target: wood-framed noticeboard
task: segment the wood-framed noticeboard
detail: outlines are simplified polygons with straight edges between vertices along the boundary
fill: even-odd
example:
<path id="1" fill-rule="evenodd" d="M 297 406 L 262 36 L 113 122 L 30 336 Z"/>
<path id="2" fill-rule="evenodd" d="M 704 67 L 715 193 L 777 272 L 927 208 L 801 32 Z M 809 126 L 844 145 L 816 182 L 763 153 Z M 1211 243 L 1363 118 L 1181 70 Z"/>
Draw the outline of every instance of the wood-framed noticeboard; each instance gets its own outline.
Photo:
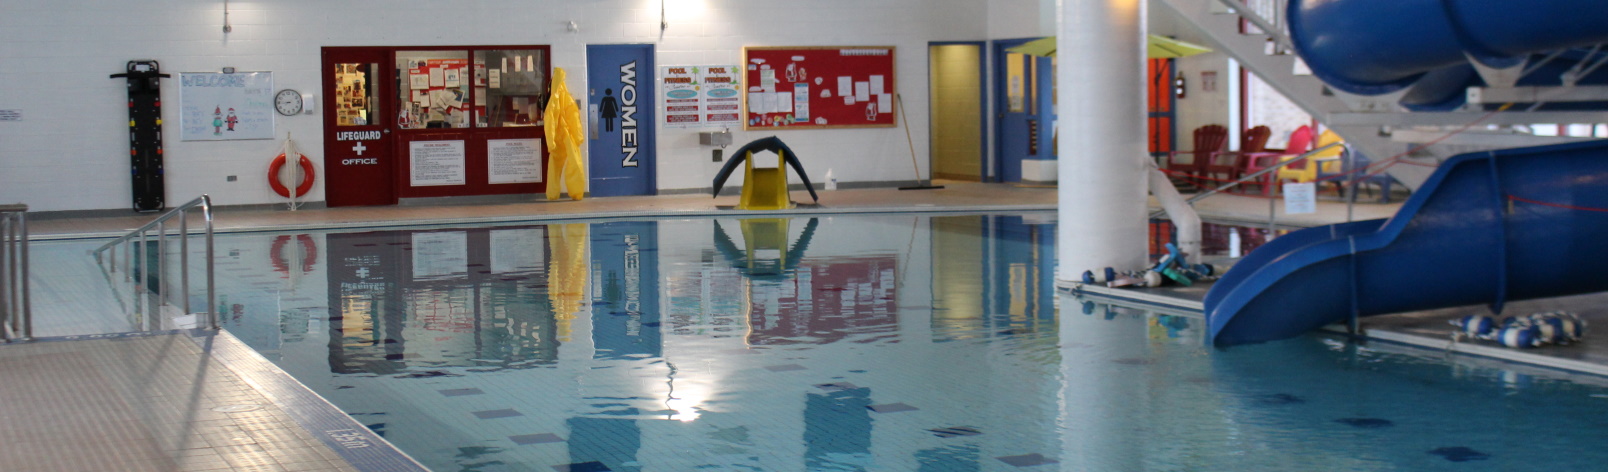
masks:
<path id="1" fill-rule="evenodd" d="M 894 46 L 837 46 L 830 47 L 744 47 L 744 126 L 746 130 L 896 127 L 895 50 Z"/>

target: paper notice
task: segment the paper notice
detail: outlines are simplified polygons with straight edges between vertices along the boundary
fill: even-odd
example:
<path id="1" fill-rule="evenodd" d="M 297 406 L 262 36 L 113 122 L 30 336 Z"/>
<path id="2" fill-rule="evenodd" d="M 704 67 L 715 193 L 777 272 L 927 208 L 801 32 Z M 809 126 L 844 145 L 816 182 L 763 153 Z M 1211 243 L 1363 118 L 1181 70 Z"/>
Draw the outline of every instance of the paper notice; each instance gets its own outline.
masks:
<path id="1" fill-rule="evenodd" d="M 877 95 L 877 105 L 879 109 L 879 113 L 893 113 L 893 103 L 892 94 L 887 94 L 886 93 Z"/>
<path id="2" fill-rule="evenodd" d="M 870 78 L 870 89 L 869 93 L 873 95 L 880 95 L 885 93 L 884 85 L 884 76 L 880 75 L 872 75 Z"/>
<path id="3" fill-rule="evenodd" d="M 497 69 L 492 69 L 488 71 L 488 87 L 492 89 L 500 89 L 501 75 L 501 71 Z"/>
<path id="4" fill-rule="evenodd" d="M 799 83 L 794 85 L 794 89 L 792 106 L 795 118 L 802 121 L 810 119 L 809 104 L 810 97 L 809 86 L 807 83 Z"/>
<path id="5" fill-rule="evenodd" d="M 770 69 L 765 69 L 760 71 L 760 84 L 767 92 L 774 91 L 774 85 L 777 81 L 775 71 Z"/>
<path id="6" fill-rule="evenodd" d="M 870 101 L 869 82 L 854 82 L 854 92 L 855 100 L 862 102 Z"/>
<path id="7" fill-rule="evenodd" d="M 1281 187 L 1284 193 L 1286 214 L 1295 214 L 1312 213 L 1316 211 L 1315 182 L 1306 182 L 1304 183 L 1286 183 Z"/>
<path id="8" fill-rule="evenodd" d="M 773 94 L 778 99 L 774 101 L 777 103 L 777 108 L 773 109 L 773 112 L 793 112 L 793 92 L 778 92 Z"/>
<path id="9" fill-rule="evenodd" d="M 431 67 L 429 70 L 429 83 L 430 87 L 445 87 L 445 76 L 444 69 L 437 67 Z"/>
<path id="10" fill-rule="evenodd" d="M 769 94 L 762 92 L 750 92 L 748 96 L 748 101 L 749 113 L 761 114 L 766 113 L 765 109 Z"/>
<path id="11" fill-rule="evenodd" d="M 851 77 L 843 76 L 837 77 L 838 83 L 837 95 L 847 97 L 853 95 L 852 82 Z"/>

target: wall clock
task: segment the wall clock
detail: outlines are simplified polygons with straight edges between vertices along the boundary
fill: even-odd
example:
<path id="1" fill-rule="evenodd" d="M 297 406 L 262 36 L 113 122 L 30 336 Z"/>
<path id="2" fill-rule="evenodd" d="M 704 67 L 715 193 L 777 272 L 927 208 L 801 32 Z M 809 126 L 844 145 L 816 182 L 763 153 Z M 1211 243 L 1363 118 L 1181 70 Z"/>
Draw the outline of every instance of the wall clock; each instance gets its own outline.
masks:
<path id="1" fill-rule="evenodd" d="M 304 106 L 302 94 L 295 90 L 289 89 L 279 90 L 275 96 L 274 103 L 275 108 L 278 113 L 285 116 L 292 116 L 301 113 Z"/>

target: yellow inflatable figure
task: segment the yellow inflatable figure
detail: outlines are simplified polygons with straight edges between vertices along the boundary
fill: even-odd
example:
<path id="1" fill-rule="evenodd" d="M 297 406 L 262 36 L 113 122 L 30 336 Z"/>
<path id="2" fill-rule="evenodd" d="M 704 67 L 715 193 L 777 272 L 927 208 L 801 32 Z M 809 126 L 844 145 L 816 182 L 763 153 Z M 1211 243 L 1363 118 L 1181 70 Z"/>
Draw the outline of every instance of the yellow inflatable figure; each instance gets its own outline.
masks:
<path id="1" fill-rule="evenodd" d="M 555 224 L 548 227 L 548 243 L 553 256 L 549 263 L 549 299 L 557 325 L 556 337 L 562 342 L 569 342 L 573 327 L 573 321 L 583 315 L 587 293 L 587 282 L 589 275 L 589 223 Z"/>
<path id="2" fill-rule="evenodd" d="M 554 68 L 552 93 L 543 114 L 546 130 L 547 145 L 549 153 L 547 199 L 556 200 L 566 188 L 573 200 L 581 200 L 585 192 L 586 178 L 580 148 L 584 140 L 580 111 L 566 85 L 566 71 L 562 68 Z"/>

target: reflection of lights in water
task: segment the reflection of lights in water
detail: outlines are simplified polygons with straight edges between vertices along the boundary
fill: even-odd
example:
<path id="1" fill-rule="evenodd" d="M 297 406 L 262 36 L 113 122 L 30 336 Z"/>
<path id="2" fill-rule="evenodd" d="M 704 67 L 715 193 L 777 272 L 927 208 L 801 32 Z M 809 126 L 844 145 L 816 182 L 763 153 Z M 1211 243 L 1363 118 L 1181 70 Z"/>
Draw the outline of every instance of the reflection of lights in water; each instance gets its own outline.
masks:
<path id="1" fill-rule="evenodd" d="M 668 411 L 665 418 L 689 423 L 699 418 L 701 411 L 700 407 L 710 396 L 708 385 L 702 382 L 684 380 L 678 390 L 675 377 L 677 370 L 673 363 L 666 360 L 666 364 L 669 368 L 667 384 L 669 390 L 666 396 L 665 404 Z"/>

